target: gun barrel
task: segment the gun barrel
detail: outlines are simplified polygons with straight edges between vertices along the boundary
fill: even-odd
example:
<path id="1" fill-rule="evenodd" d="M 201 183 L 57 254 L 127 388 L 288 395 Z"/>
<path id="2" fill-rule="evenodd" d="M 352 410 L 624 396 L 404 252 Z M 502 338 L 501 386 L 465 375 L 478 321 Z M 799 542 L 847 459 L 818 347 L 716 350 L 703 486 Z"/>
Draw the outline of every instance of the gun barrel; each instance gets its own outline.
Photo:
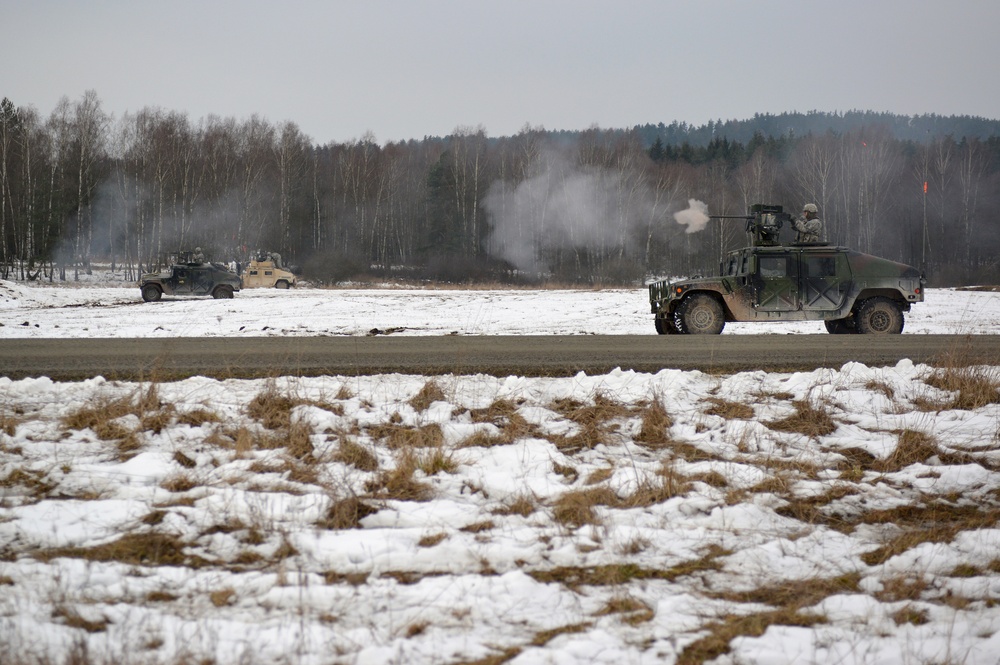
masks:
<path id="1" fill-rule="evenodd" d="M 755 217 L 752 215 L 712 215 L 708 217 L 711 219 L 740 219 L 745 220 L 752 219 Z"/>

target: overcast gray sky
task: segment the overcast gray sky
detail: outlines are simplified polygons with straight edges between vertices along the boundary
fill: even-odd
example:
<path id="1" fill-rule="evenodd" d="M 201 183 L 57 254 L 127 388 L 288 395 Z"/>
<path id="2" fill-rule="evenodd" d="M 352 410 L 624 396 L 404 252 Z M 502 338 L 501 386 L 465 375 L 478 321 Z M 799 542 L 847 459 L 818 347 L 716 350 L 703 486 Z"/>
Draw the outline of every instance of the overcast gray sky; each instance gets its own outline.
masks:
<path id="1" fill-rule="evenodd" d="M 354 140 L 370 130 L 378 142 L 448 134 L 458 127 L 483 126 L 490 136 L 515 134 L 527 123 L 549 129 L 615 128 L 677 120 L 699 125 L 711 119 L 744 119 L 758 112 L 874 110 L 906 114 L 968 114 L 1000 119 L 1000 38 L 1000 3 L 990 0 L 742 0 L 359 0 L 351 2 L 334 0 L 0 0 L 1 53 L 0 95 L 49 115 L 62 95 L 77 101 L 88 88 L 96 91 L 106 111 L 117 117 L 147 106 L 186 112 L 193 122 L 212 114 L 242 119 L 256 113 L 275 123 L 292 120 L 317 143 Z"/>

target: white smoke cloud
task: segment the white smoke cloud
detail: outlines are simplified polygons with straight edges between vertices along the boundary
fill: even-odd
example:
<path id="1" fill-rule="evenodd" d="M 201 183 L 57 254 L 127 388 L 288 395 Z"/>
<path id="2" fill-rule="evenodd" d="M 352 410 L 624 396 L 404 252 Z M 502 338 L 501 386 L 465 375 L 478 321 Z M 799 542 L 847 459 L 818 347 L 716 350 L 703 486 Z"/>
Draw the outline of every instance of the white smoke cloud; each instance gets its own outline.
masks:
<path id="1" fill-rule="evenodd" d="M 710 220 L 708 213 L 708 207 L 705 203 L 695 199 L 689 199 L 687 209 L 674 213 L 674 219 L 680 224 L 686 226 L 686 233 L 690 234 L 703 230 Z"/>
<path id="2" fill-rule="evenodd" d="M 500 181 L 492 186 L 483 204 L 493 226 L 489 242 L 489 251 L 525 272 L 538 273 L 546 269 L 545 254 L 558 249 L 607 250 L 618 247 L 631 248 L 638 225 L 662 219 L 666 211 L 655 207 L 652 194 L 643 183 L 631 180 L 636 173 L 578 165 L 572 156 L 553 150 L 543 150 L 534 163 L 531 176 L 517 184 Z"/>

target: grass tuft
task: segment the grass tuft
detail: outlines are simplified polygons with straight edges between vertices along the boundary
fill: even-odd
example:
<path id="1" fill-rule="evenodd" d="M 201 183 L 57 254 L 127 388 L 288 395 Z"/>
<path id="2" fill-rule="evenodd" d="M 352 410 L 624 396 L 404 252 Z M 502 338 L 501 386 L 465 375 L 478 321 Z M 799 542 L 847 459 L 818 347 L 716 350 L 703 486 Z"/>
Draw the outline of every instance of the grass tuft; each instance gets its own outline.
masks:
<path id="1" fill-rule="evenodd" d="M 704 413 L 708 415 L 713 415 L 721 417 L 727 420 L 752 420 L 755 416 L 755 411 L 751 406 L 744 404 L 714 397 L 709 397 L 704 400 L 712 405 Z"/>
<path id="2" fill-rule="evenodd" d="M 673 425 L 673 421 L 659 398 L 650 401 L 640 412 L 641 422 L 640 431 L 634 440 L 639 443 L 654 447 L 662 446 L 670 442 L 669 431 Z"/>
<path id="3" fill-rule="evenodd" d="M 340 530 L 361 528 L 360 521 L 366 517 L 378 512 L 377 508 L 355 496 L 352 496 L 332 503 L 325 516 L 316 523 L 321 528 L 335 530 Z"/>
<path id="4" fill-rule="evenodd" d="M 827 411 L 813 406 L 810 402 L 802 400 L 792 402 L 798 412 L 792 415 L 782 419 L 765 423 L 770 429 L 777 431 L 802 434 L 811 438 L 816 438 L 831 434 L 838 428 Z"/>
<path id="5" fill-rule="evenodd" d="M 379 464 L 377 456 L 365 446 L 345 436 L 341 436 L 337 452 L 333 460 L 350 465 L 362 471 L 372 472 L 378 470 Z"/>
<path id="6" fill-rule="evenodd" d="M 926 385 L 954 394 L 950 401 L 943 403 L 944 409 L 973 410 L 987 405 L 1000 403 L 1000 379 L 995 368 L 983 369 L 972 367 L 945 367 L 934 372 L 925 381 Z"/>
<path id="7" fill-rule="evenodd" d="M 409 401 L 410 406 L 415 410 L 419 412 L 423 412 L 433 403 L 439 401 L 446 401 L 446 397 L 443 391 L 434 379 L 427 381 L 417 394 L 412 397 Z"/>
<path id="8" fill-rule="evenodd" d="M 441 426 L 435 423 L 417 427 L 398 424 L 390 422 L 369 427 L 367 431 L 374 439 L 384 439 L 385 444 L 391 449 L 396 450 L 411 448 L 441 447 L 444 442 L 444 438 Z"/>

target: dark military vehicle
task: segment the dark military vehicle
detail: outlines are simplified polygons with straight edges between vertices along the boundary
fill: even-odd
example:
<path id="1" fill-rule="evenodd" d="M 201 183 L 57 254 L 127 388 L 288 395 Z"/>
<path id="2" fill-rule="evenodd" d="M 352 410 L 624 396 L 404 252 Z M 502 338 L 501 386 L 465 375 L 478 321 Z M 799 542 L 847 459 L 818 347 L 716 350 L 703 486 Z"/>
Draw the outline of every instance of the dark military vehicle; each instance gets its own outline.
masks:
<path id="1" fill-rule="evenodd" d="M 211 296 L 215 298 L 234 298 L 234 292 L 241 290 L 242 284 L 240 276 L 229 270 L 225 265 L 201 261 L 189 253 L 181 253 L 177 261 L 161 272 L 143 274 L 138 284 L 144 301 L 151 302 L 160 300 L 162 295 L 175 296 Z"/>
<path id="2" fill-rule="evenodd" d="M 661 334 L 720 334 L 726 322 L 823 321 L 829 333 L 899 334 L 903 329 L 905 312 L 909 311 L 912 303 L 923 301 L 925 280 L 917 268 L 827 243 L 781 243 L 780 234 L 783 223 L 792 219 L 779 205 L 753 204 L 746 216 L 714 218 L 745 219 L 750 246 L 729 252 L 722 261 L 718 275 L 671 282 L 666 280 L 649 284 L 649 298 L 657 332 Z"/>

